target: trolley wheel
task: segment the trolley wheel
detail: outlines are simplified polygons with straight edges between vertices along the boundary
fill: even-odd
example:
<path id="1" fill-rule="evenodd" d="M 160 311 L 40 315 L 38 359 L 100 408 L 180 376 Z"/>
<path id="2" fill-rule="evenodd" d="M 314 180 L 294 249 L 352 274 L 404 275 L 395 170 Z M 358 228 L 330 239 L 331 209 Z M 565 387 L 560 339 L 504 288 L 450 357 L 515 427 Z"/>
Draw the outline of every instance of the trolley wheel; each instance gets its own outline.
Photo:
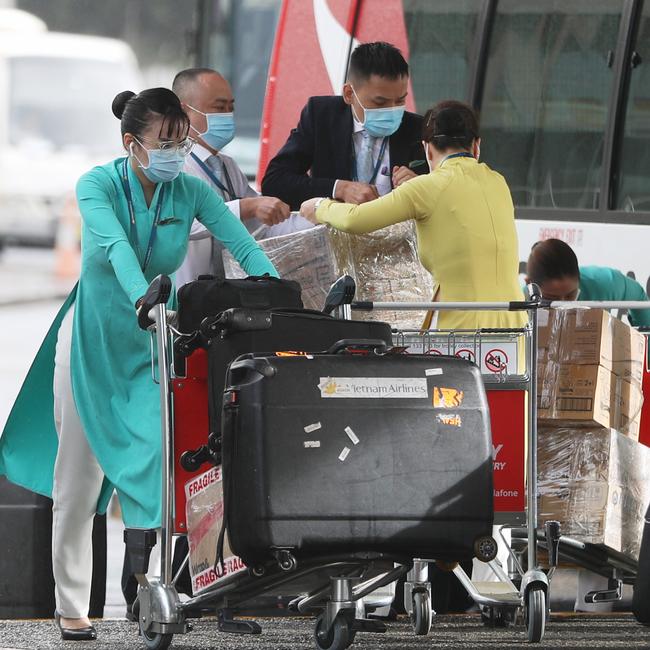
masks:
<path id="1" fill-rule="evenodd" d="M 532 643 L 540 643 L 544 635 L 546 619 L 546 594 L 543 588 L 538 585 L 533 585 L 527 593 L 526 600 L 525 617 L 528 636 L 528 641 Z"/>
<path id="2" fill-rule="evenodd" d="M 433 612 L 430 596 L 428 591 L 419 591 L 413 594 L 411 621 L 412 627 L 415 634 L 421 636 L 428 635 L 432 624 Z"/>
<path id="3" fill-rule="evenodd" d="M 145 646 L 149 650 L 166 650 L 170 645 L 174 635 L 170 633 L 160 633 L 143 630 L 140 621 L 140 634 Z"/>
<path id="4" fill-rule="evenodd" d="M 340 615 L 336 617 L 332 626 L 328 631 L 324 631 L 324 615 L 320 615 L 316 622 L 314 633 L 315 642 L 318 650 L 344 650 L 354 641 L 354 634 L 351 635 L 351 630 L 348 622 L 345 617 Z"/>

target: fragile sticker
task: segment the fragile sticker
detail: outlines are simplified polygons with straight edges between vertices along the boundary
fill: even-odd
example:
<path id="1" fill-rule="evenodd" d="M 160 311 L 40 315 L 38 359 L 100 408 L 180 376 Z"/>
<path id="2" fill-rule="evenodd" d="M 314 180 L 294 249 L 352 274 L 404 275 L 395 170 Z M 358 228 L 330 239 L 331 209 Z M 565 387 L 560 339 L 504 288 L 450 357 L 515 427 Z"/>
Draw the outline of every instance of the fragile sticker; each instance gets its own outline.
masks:
<path id="1" fill-rule="evenodd" d="M 443 413 L 436 416 L 437 421 L 444 425 L 458 427 L 462 427 L 462 419 L 460 414 L 451 414 Z"/>
<path id="2" fill-rule="evenodd" d="M 345 461 L 348 456 L 350 452 L 350 448 L 346 447 L 345 446 L 339 455 L 338 458 L 341 462 Z"/>
<path id="3" fill-rule="evenodd" d="M 345 429 L 345 432 L 348 436 L 353 444 L 356 445 L 360 442 L 359 439 L 351 428 L 351 427 L 347 426 Z"/>
<path id="4" fill-rule="evenodd" d="M 304 431 L 307 433 L 310 433 L 315 431 L 321 429 L 322 426 L 320 422 L 315 422 L 317 423 L 310 424 L 304 427 Z"/>
<path id="5" fill-rule="evenodd" d="M 318 385 L 322 398 L 428 398 L 427 382 L 426 378 L 400 377 L 321 377 Z"/>
<path id="6" fill-rule="evenodd" d="M 431 376 L 442 375 L 443 373 L 443 369 L 441 368 L 430 368 L 425 370 L 425 375 L 427 376 Z"/>
<path id="7" fill-rule="evenodd" d="M 464 392 L 458 389 L 441 387 L 433 387 L 433 404 L 434 408 L 456 408 L 462 405 L 464 396 Z"/>
<path id="8" fill-rule="evenodd" d="M 304 441 L 304 447 L 307 448 L 320 448 L 321 444 L 320 440 L 310 440 L 308 441 Z"/>

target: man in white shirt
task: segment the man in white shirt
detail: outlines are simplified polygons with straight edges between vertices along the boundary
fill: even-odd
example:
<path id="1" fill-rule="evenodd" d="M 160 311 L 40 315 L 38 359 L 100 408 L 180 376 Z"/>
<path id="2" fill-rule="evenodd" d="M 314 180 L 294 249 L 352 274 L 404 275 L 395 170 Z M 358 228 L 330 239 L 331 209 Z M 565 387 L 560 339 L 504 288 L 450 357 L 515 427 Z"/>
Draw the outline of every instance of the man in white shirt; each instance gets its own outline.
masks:
<path id="1" fill-rule="evenodd" d="M 181 71 L 175 77 L 172 88 L 180 99 L 190 120 L 190 134 L 197 142 L 186 162 L 184 172 L 203 178 L 222 197 L 232 212 L 239 217 L 253 235 L 273 236 L 272 227 L 282 223 L 290 217 L 290 207 L 278 198 L 261 196 L 250 186 L 246 177 L 233 159 L 220 152 L 234 138 L 234 97 L 229 83 L 220 73 L 207 68 L 194 68 Z M 203 274 L 223 275 L 222 247 L 199 222 L 195 221 L 192 228 L 186 259 L 176 273 L 177 288 Z"/>

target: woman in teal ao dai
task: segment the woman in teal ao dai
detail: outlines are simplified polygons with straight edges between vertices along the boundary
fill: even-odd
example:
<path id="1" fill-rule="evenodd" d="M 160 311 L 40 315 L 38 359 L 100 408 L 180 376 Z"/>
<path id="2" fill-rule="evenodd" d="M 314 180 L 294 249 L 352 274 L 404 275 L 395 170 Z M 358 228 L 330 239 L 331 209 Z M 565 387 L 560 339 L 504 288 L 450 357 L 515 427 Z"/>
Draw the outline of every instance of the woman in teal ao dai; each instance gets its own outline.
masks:
<path id="1" fill-rule="evenodd" d="M 113 111 L 121 121 L 122 140 L 128 156 L 90 170 L 77 183 L 77 197 L 82 218 L 82 265 L 79 283 L 56 319 L 32 367 L 0 439 L 0 472 L 19 485 L 53 498 L 53 560 L 59 626 L 64 638 L 95 639 L 95 631 L 87 618 L 92 564 L 91 541 L 92 519 L 96 511 L 105 511 L 111 492 L 117 490 L 126 527 L 153 529 L 161 526 L 161 446 L 159 388 L 152 382 L 149 335 L 137 326 L 136 304 L 157 274 L 173 274 L 185 257 L 192 222 L 196 218 L 227 247 L 249 275 L 277 274 L 273 266 L 236 217 L 201 179 L 180 173 L 192 143 L 188 138 L 189 123 L 175 94 L 160 87 L 139 93 L 120 93 L 113 103 Z"/>

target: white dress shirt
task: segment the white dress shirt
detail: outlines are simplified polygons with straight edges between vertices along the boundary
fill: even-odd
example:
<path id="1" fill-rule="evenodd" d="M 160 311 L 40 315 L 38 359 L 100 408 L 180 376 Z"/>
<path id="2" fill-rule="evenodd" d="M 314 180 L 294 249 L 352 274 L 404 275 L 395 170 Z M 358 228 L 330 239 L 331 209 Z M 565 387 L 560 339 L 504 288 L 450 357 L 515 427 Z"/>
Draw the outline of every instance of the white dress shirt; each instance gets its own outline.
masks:
<path id="1" fill-rule="evenodd" d="M 392 186 L 391 182 L 392 172 L 390 165 L 390 143 L 387 143 L 381 163 L 374 183 L 380 196 L 387 194 L 392 190 Z M 355 153 L 359 151 L 363 145 L 364 133 L 365 129 L 362 123 L 358 121 L 351 106 L 350 108 L 353 118 L 353 144 Z M 373 146 L 373 162 L 376 162 L 379 156 L 383 139 L 380 137 L 375 139 Z M 336 188 L 339 181 L 337 179 L 332 192 L 333 196 L 336 196 Z"/>

